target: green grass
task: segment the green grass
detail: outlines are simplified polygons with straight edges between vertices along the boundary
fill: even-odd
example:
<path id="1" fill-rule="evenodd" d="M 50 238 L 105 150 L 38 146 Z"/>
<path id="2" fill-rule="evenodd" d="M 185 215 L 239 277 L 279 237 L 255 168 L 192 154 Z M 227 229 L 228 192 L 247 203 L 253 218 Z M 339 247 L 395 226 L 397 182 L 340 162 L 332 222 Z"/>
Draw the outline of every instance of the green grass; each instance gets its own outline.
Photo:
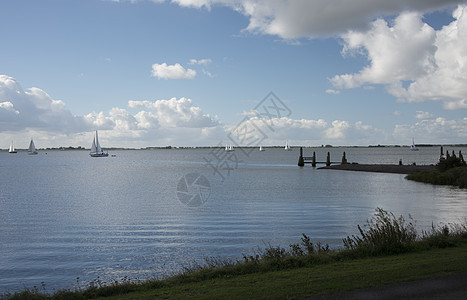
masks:
<path id="1" fill-rule="evenodd" d="M 188 299 L 288 299 L 306 297 L 316 295 L 333 293 L 393 283 L 449 274 L 467 270 L 467 243 L 463 243 L 460 247 L 440 249 L 383 257 L 351 260 L 320 265 L 293 269 L 233 276 L 227 276 L 196 282 L 176 283 L 157 288 L 142 288 L 142 290 L 124 295 L 117 295 L 108 299 Z"/>
<path id="2" fill-rule="evenodd" d="M 133 282 L 126 278 L 108 283 L 96 280 L 86 288 L 73 291 L 60 291 L 50 295 L 35 289 L 9 295 L 3 295 L 4 299 L 88 299 L 108 297 L 118 299 L 158 298 L 163 299 L 237 299 L 242 298 L 273 299 L 296 298 L 368 287 L 396 282 L 449 274 L 453 272 L 467 271 L 467 224 L 451 224 L 440 227 L 433 226 L 430 231 L 417 233 L 411 217 L 407 222 L 403 216 L 398 217 L 378 207 L 374 215 L 363 227 L 358 226 L 360 235 L 348 237 L 343 240 L 344 248 L 331 251 L 328 245 L 313 242 L 304 233 L 299 244 L 292 244 L 287 248 L 269 246 L 251 255 L 246 255 L 240 260 L 207 259 L 205 265 L 193 265 L 186 268 L 180 274 L 161 280 L 150 280 L 143 282 Z"/>

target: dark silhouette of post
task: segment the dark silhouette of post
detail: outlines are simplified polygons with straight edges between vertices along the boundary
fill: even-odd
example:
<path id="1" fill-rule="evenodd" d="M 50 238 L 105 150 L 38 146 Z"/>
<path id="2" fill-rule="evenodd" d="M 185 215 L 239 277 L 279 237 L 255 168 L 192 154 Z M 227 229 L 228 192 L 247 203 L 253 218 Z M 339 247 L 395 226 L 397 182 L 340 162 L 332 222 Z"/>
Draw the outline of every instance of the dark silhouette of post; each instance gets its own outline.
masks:
<path id="1" fill-rule="evenodd" d="M 303 151 L 302 147 L 300 147 L 300 154 L 298 162 L 298 166 L 302 167 L 304 166 Z"/>
<path id="2" fill-rule="evenodd" d="M 342 161 L 341 159 L 341 164 L 347 164 L 346 154 L 347 153 L 343 152 Z"/>
<path id="3" fill-rule="evenodd" d="M 312 161 L 312 167 L 316 167 L 316 154 L 317 153 L 313 152 Z"/>
<path id="4" fill-rule="evenodd" d="M 330 166 L 331 164 L 330 156 L 330 152 L 327 153 L 326 166 Z"/>

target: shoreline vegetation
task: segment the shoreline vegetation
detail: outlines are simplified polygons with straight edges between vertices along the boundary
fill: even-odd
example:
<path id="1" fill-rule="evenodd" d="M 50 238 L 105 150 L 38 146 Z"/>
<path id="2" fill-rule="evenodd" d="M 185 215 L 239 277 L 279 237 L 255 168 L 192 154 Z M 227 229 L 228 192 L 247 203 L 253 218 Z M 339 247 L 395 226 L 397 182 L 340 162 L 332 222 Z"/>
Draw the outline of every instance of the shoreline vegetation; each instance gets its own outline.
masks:
<path id="1" fill-rule="evenodd" d="M 448 224 L 441 226 L 432 226 L 430 230 L 418 234 L 413 218 L 397 217 L 381 208 L 376 208 L 374 215 L 364 226 L 357 225 L 359 234 L 343 238 L 343 248 L 333 250 L 326 244 L 312 242 L 306 234 L 302 234 L 300 243 L 290 244 L 288 248 L 268 245 L 265 249 L 259 249 L 252 254 L 244 254 L 242 259 L 207 258 L 204 264 L 192 264 L 177 274 L 164 279 L 134 280 L 127 278 L 105 282 L 98 279 L 93 281 L 86 287 L 78 287 L 73 290 L 60 290 L 51 294 L 47 293 L 45 287 L 29 289 L 12 294 L 2 294 L 1 299 L 92 299 L 99 298 L 120 299 L 187 299 L 238 299 L 242 298 L 269 299 L 300 298 L 328 294 L 393 283 L 456 273 L 467 271 L 467 219 L 460 224 Z"/>
<path id="2" fill-rule="evenodd" d="M 451 154 L 447 151 L 445 155 L 441 146 L 441 153 L 439 161 L 436 165 L 418 165 L 414 164 L 410 165 L 402 165 L 402 162 L 398 165 L 390 164 L 372 164 L 344 163 L 336 165 L 332 165 L 318 168 L 319 169 L 344 170 L 349 171 L 378 172 L 383 173 L 388 173 L 407 174 L 406 179 L 414 181 L 436 185 L 449 185 L 461 188 L 467 188 L 467 165 L 465 160 L 461 151 L 459 151 L 457 155 L 453 150 Z"/>
<path id="3" fill-rule="evenodd" d="M 450 155 L 447 151 L 445 156 L 441 147 L 441 155 L 438 164 L 433 169 L 409 174 L 406 178 L 409 180 L 437 185 L 449 185 L 456 186 L 460 188 L 467 188 L 467 165 L 461 152 L 459 150 L 457 157 L 454 151 Z"/>

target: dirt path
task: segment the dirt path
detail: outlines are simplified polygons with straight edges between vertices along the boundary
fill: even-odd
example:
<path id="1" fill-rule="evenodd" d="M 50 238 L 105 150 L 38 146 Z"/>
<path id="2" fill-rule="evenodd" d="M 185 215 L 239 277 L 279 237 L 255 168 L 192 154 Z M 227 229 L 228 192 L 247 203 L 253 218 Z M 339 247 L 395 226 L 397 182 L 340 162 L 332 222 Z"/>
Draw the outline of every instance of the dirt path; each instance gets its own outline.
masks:
<path id="1" fill-rule="evenodd" d="M 322 299 L 408 299 L 467 299 L 467 273 L 458 273 L 450 275 L 420 280 L 405 282 L 370 288 L 351 291 L 329 295 L 318 296 L 307 299 L 313 300 Z"/>

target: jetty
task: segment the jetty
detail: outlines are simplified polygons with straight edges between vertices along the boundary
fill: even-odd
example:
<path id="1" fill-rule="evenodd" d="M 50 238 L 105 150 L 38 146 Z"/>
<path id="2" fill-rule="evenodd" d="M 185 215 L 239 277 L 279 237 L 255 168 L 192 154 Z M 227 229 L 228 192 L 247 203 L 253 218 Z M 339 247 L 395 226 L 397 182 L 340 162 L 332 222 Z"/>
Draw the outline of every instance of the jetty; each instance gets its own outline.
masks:
<path id="1" fill-rule="evenodd" d="M 318 164 L 325 164 L 326 166 L 330 166 L 333 164 L 347 164 L 347 162 L 344 151 L 343 156 L 341 162 L 336 162 L 331 161 L 330 154 L 330 152 L 327 152 L 327 154 L 326 161 L 317 161 L 316 154 L 316 152 L 313 152 L 313 156 L 309 157 L 307 157 L 303 156 L 303 147 L 300 147 L 300 154 L 298 162 L 298 166 L 302 167 L 306 164 L 311 164 L 314 168 Z"/>
<path id="2" fill-rule="evenodd" d="M 320 169 L 341 170 L 350 171 L 356 171 L 371 172 L 384 173 L 407 174 L 411 174 L 417 172 L 426 171 L 434 169 L 436 167 L 433 165 L 407 165 L 385 164 L 343 164 L 339 165 L 328 166 L 317 168 Z"/>
<path id="3" fill-rule="evenodd" d="M 349 164 L 347 161 L 346 154 L 344 151 L 342 157 L 341 162 L 331 161 L 330 152 L 327 153 L 326 161 L 318 161 L 315 152 L 313 152 L 313 156 L 309 157 L 303 156 L 303 150 L 300 146 L 300 155 L 298 161 L 298 166 L 303 168 L 306 164 L 310 164 L 315 167 L 319 164 L 324 164 L 325 166 L 317 168 L 320 169 L 341 170 L 350 171 L 374 172 L 383 173 L 410 174 L 417 172 L 430 170 L 436 167 L 433 165 L 403 165 L 401 160 L 398 164 L 363 164 L 353 163 Z M 443 151 L 441 149 L 441 154 Z"/>

